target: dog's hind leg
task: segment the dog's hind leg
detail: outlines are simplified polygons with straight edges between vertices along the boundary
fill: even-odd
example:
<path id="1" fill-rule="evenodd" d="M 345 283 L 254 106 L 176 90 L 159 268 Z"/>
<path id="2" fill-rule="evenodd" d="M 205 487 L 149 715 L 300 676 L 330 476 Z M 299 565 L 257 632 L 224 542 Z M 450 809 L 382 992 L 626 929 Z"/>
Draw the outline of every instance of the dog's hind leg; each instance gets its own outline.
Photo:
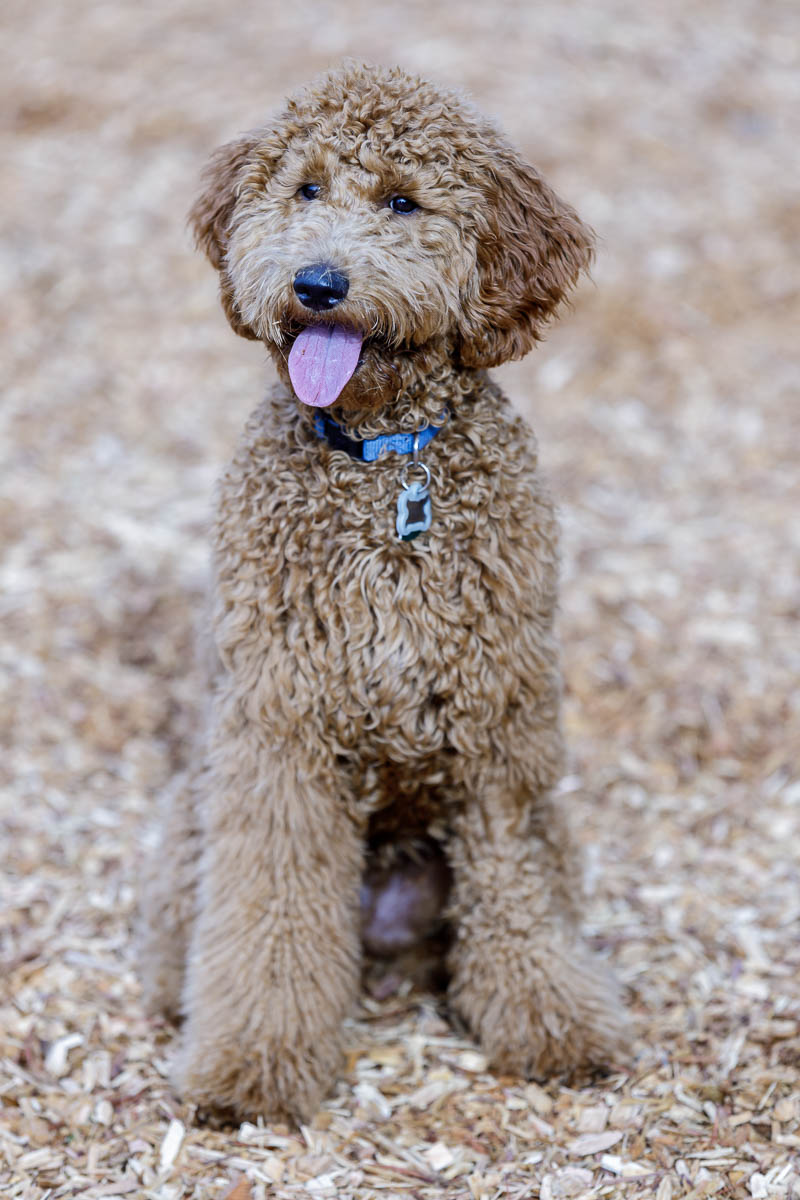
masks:
<path id="1" fill-rule="evenodd" d="M 344 785 L 331 754 L 317 741 L 311 749 L 300 741 L 304 729 L 277 742 L 262 722 L 246 716 L 246 702 L 232 690 L 218 697 L 219 724 L 211 744 L 201 806 L 204 843 L 198 891 L 198 908 L 189 950 L 184 998 L 185 1026 L 173 1078 L 180 1093 L 202 1107 L 254 1116 L 310 1118 L 333 1081 L 342 1053 L 342 1021 L 354 1004 L 360 976 L 359 888 L 363 864 L 362 832 L 348 812 Z"/>
<path id="2" fill-rule="evenodd" d="M 158 846 L 144 863 L 140 885 L 140 908 L 137 949 L 146 1008 L 153 1013 L 162 1013 L 175 1020 L 179 1016 L 187 947 L 196 904 L 196 891 L 201 839 L 196 809 L 197 769 L 190 768 L 176 779 L 162 799 Z"/>

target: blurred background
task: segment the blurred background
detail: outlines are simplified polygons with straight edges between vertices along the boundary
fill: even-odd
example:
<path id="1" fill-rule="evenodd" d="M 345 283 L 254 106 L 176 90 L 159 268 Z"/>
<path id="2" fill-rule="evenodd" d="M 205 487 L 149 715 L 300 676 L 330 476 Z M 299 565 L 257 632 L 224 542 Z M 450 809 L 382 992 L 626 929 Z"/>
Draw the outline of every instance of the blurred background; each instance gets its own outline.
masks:
<path id="1" fill-rule="evenodd" d="M 800 602 L 798 278 L 800 231 L 800 21 L 795 0 L 676 0 L 667 6 L 608 0 L 483 3 L 254 3 L 5 0 L 0 49 L 3 325 L 0 448 L 2 806 L 9 890 L 0 950 L 17 973 L 11 1039 L 84 1027 L 98 1002 L 139 1019 L 128 932 L 137 851 L 158 791 L 186 756 L 199 685 L 192 666 L 193 623 L 202 600 L 211 487 L 272 374 L 261 347 L 235 338 L 221 313 L 213 270 L 193 250 L 184 224 L 204 161 L 217 144 L 262 121 L 287 93 L 347 55 L 403 66 L 468 91 L 599 234 L 595 274 L 542 348 L 497 374 L 536 430 L 565 524 L 562 617 L 570 771 L 564 785 L 587 850 L 592 927 L 631 991 L 646 1046 L 668 1048 L 691 1027 L 724 1040 L 737 1022 L 783 1020 L 796 1009 L 800 894 L 796 848 L 800 809 Z M 91 944 L 93 961 L 117 964 L 102 987 L 78 958 Z M 766 1069 L 758 1039 L 739 1062 Z"/>

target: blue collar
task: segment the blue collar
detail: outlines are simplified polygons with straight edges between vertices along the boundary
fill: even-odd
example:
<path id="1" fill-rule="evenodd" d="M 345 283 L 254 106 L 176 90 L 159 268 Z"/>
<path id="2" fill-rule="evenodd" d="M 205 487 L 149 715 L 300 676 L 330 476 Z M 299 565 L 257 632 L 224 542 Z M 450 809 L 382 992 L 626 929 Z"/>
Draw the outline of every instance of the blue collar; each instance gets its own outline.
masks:
<path id="1" fill-rule="evenodd" d="M 415 433 L 401 433 L 380 436 L 370 439 L 352 439 L 329 415 L 317 412 L 314 416 L 314 425 L 318 436 L 327 442 L 332 449 L 343 450 L 356 460 L 370 462 L 377 460 L 383 453 L 411 454 L 414 449 Z M 417 446 L 421 451 L 436 435 L 441 427 L 427 426 L 418 431 Z"/>

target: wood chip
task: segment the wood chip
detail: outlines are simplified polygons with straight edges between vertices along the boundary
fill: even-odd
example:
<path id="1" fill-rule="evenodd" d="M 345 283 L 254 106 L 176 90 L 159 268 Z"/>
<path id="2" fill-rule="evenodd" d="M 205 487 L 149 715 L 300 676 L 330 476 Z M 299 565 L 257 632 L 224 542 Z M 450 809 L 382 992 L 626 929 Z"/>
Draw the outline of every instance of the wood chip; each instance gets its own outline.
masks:
<path id="1" fill-rule="evenodd" d="M 233 1185 L 225 1194 L 224 1200 L 253 1200 L 253 1194 L 248 1180 L 244 1177 L 236 1181 Z"/>
<path id="2" fill-rule="evenodd" d="M 73 1033 L 61 1037 L 55 1040 L 49 1048 L 44 1060 L 44 1066 L 51 1074 L 60 1078 L 68 1072 L 68 1057 L 70 1051 L 82 1045 L 84 1041 L 82 1035 Z"/>
<path id="3" fill-rule="evenodd" d="M 425 1152 L 425 1157 L 435 1171 L 441 1171 L 452 1165 L 455 1160 L 455 1156 L 452 1150 L 442 1142 L 437 1142 Z"/>
<path id="4" fill-rule="evenodd" d="M 185 1127 L 181 1121 L 173 1119 L 170 1123 L 161 1145 L 159 1156 L 159 1169 L 162 1174 L 170 1171 L 178 1156 L 185 1134 Z"/>
<path id="5" fill-rule="evenodd" d="M 568 1148 L 571 1155 L 578 1157 L 593 1155 L 608 1149 L 622 1140 L 623 1134 L 617 1131 L 609 1131 L 605 1132 L 585 1134 L 575 1139 L 570 1143 Z"/>

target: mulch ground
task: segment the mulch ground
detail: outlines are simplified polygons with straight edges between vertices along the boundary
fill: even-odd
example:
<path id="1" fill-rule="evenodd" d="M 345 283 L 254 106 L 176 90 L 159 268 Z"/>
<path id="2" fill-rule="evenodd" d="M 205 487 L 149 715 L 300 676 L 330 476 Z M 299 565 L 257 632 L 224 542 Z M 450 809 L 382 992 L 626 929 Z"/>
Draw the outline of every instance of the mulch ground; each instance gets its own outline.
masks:
<path id="1" fill-rule="evenodd" d="M 651 5 L 625 0 L 521 3 L 254 4 L 6 0 L 0 49 L 0 142 L 4 167 L 0 271 L 7 295 L 0 416 L 2 897 L 0 929 L 0 1192 L 12 1198 L 143 1196 L 161 1200 L 280 1197 L 763 1197 L 800 1195 L 800 792 L 799 249 L 800 21 L 793 1 Z M 594 279 L 544 348 L 499 374 L 537 430 L 565 524 L 562 621 L 571 766 L 561 788 L 586 852 L 588 935 L 624 982 L 631 1012 L 631 1058 L 607 1076 L 531 1083 L 492 1075 L 474 1046 L 450 1027 L 431 997 L 411 992 L 365 1003 L 348 1028 L 350 1054 L 337 1089 L 310 1128 L 203 1128 L 167 1085 L 172 1031 L 143 1017 L 131 938 L 138 860 L 150 837 L 155 795 L 185 758 L 199 692 L 191 646 L 204 583 L 210 488 L 269 375 L 260 348 L 232 337 L 217 305 L 211 269 L 192 251 L 183 224 L 203 159 L 218 142 L 259 121 L 285 93 L 346 53 L 403 64 L 470 90 L 596 228 L 602 244 Z"/>

